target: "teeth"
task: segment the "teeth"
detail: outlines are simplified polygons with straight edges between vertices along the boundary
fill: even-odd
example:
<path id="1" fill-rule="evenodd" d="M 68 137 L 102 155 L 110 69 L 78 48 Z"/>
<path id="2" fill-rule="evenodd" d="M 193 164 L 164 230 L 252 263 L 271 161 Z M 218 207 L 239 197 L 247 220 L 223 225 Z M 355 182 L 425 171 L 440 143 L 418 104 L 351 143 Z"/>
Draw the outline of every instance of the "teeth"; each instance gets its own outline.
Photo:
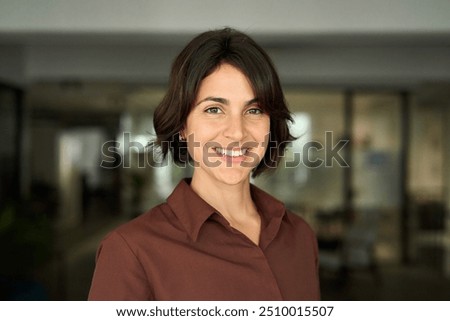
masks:
<path id="1" fill-rule="evenodd" d="M 247 151 L 247 149 L 235 150 L 229 150 L 217 147 L 215 149 L 217 153 L 231 157 L 236 157 L 245 155 L 245 154 Z"/>

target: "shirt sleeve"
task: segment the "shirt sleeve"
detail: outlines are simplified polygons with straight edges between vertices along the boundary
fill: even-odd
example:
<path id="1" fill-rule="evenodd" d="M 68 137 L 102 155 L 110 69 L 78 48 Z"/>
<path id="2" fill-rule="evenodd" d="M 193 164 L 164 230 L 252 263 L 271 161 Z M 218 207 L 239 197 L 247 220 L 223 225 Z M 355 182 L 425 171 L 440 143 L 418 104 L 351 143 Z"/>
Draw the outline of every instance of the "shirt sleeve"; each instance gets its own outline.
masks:
<path id="1" fill-rule="evenodd" d="M 112 232 L 103 240 L 97 252 L 96 265 L 90 290 L 88 300 L 120 301 L 129 300 L 154 300 L 153 295 L 145 272 L 140 262 L 124 238 L 117 232 Z"/>

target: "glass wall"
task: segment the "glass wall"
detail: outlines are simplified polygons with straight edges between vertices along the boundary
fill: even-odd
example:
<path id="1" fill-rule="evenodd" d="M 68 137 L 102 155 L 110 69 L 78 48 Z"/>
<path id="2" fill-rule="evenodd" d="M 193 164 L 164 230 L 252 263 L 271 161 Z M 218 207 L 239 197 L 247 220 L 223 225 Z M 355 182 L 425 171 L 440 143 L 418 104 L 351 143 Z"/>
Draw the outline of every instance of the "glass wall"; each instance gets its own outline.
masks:
<path id="1" fill-rule="evenodd" d="M 341 92 L 309 91 L 289 89 L 285 91 L 287 103 L 293 114 L 294 122 L 291 127 L 293 133 L 298 139 L 292 143 L 288 150 L 283 164 L 271 175 L 263 175 L 256 180 L 256 184 L 267 190 L 272 194 L 286 202 L 287 206 L 299 214 L 307 218 L 311 224 L 315 224 L 314 215 L 317 211 L 330 212 L 343 209 L 343 166 L 331 158 L 330 149 L 344 138 L 344 96 Z"/>
<path id="2" fill-rule="evenodd" d="M 450 174 L 449 159 L 450 145 L 448 141 L 450 118 L 450 103 L 448 97 L 448 88 L 427 86 L 418 91 L 411 104 L 411 133 L 409 159 L 409 208 L 410 212 L 409 229 L 411 236 L 410 253 L 412 260 L 416 263 L 446 274 L 450 275 L 450 236 L 449 195 Z"/>
<path id="3" fill-rule="evenodd" d="M 374 255 L 378 260 L 393 261 L 398 261 L 401 252 L 400 243 L 400 216 L 402 203 L 401 172 L 402 135 L 401 94 L 377 92 L 375 93 L 356 93 L 353 98 L 352 149 L 352 176 L 353 207 L 355 211 L 355 222 L 365 227 L 359 230 L 362 237 L 374 242 Z"/>
<path id="4" fill-rule="evenodd" d="M 307 220 L 315 230 L 319 241 L 321 266 L 325 273 L 322 284 L 330 284 L 326 276 L 329 270 L 334 280 L 343 280 L 342 266 L 362 269 L 371 278 L 386 266 L 400 264 L 405 246 L 412 263 L 448 273 L 450 257 L 448 213 L 450 172 L 448 162 L 450 155 L 449 142 L 450 98 L 441 93 L 426 91 L 407 95 L 394 91 L 352 91 L 290 87 L 285 89 L 286 98 L 293 115 L 292 133 L 298 138 L 289 146 L 282 164 L 273 174 L 263 174 L 253 182 L 286 203 L 287 207 Z M 60 87 L 52 86 L 46 97 L 57 97 L 54 102 L 31 95 L 29 105 L 30 158 L 26 158 L 30 172 L 30 195 L 36 198 L 33 207 L 47 213 L 56 229 L 57 250 L 41 271 L 51 298 L 64 299 L 84 299 L 88 289 L 98 244 L 107 231 L 164 201 L 181 178 L 192 175 L 192 168 L 176 166 L 170 159 L 162 166 L 156 166 L 156 157 L 146 146 L 154 137 L 152 114 L 166 89 L 154 86 L 86 84 L 79 88 L 71 88 L 67 99 L 55 92 Z M 75 98 L 75 90 L 103 97 L 90 103 L 89 97 Z M 66 289 L 58 283 L 60 279 L 67 279 Z"/>

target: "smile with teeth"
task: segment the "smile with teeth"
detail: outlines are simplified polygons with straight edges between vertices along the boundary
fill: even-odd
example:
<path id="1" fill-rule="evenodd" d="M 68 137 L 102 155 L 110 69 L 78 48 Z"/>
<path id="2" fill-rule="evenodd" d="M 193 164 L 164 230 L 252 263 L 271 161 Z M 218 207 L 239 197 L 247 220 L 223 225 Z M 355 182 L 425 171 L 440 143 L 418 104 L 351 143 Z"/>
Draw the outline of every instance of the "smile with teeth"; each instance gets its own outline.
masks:
<path id="1" fill-rule="evenodd" d="M 247 153 L 247 149 L 230 150 L 218 147 L 216 147 L 215 150 L 218 154 L 220 154 L 224 156 L 235 157 L 243 156 Z"/>

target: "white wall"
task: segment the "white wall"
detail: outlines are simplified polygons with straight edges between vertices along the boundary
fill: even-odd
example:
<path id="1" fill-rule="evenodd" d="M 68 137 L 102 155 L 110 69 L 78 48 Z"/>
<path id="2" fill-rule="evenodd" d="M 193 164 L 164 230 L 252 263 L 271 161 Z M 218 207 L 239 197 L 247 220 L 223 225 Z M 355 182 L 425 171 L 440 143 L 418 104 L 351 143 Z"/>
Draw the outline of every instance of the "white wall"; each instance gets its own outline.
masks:
<path id="1" fill-rule="evenodd" d="M 17 46 L 0 45 L 0 81 L 6 82 L 15 85 L 21 84 L 26 81 L 25 70 L 25 63 L 24 48 Z"/>

